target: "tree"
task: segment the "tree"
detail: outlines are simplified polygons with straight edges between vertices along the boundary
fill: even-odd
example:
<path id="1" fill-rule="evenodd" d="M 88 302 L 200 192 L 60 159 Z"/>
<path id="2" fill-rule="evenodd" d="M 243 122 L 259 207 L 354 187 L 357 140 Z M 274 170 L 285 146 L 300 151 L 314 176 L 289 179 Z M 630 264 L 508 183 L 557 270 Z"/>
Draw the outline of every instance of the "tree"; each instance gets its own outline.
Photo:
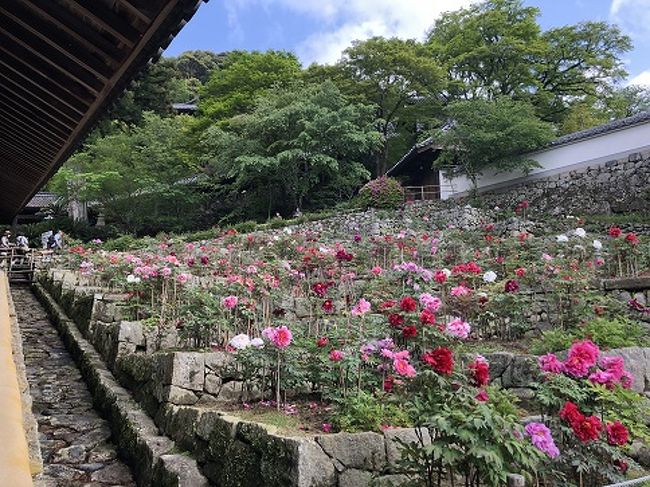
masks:
<path id="1" fill-rule="evenodd" d="M 380 135 L 373 127 L 373 107 L 349 103 L 332 82 L 326 82 L 318 86 L 307 86 L 296 83 L 286 88 L 275 88 L 259 99 L 253 112 L 230 119 L 225 127 L 214 125 L 207 129 L 202 138 L 205 167 L 219 189 L 235 200 L 240 217 L 269 217 L 277 211 L 287 213 L 296 208 L 311 208 L 348 198 L 369 176 L 363 165 L 363 159 L 372 155 L 380 147 Z"/>
<path id="2" fill-rule="evenodd" d="M 436 60 L 446 67 L 451 81 L 445 95 L 449 101 L 482 98 L 489 100 L 505 96 L 532 103 L 538 115 L 544 120 L 560 124 L 573 106 L 595 97 L 603 97 L 625 75 L 620 56 L 631 48 L 630 39 L 622 34 L 618 28 L 603 22 L 588 22 L 552 29 L 542 32 L 537 21 L 539 10 L 532 7 L 524 7 L 521 0 L 487 0 L 465 9 L 443 15 L 435 24 L 429 34 L 427 42 Z"/>
<path id="3" fill-rule="evenodd" d="M 476 189 L 478 177 L 487 169 L 502 171 L 521 170 L 525 172 L 536 166 L 536 162 L 525 157 L 526 153 L 543 145 L 553 138 L 552 126 L 536 117 L 534 107 L 528 103 L 504 97 L 488 100 L 479 98 L 451 103 L 445 111 L 449 121 L 447 128 L 437 131 L 434 138 L 443 150 L 435 165 L 445 170 L 449 176 L 466 175 Z"/>
<path id="4" fill-rule="evenodd" d="M 227 53 L 215 53 L 210 51 L 198 50 L 193 51 L 185 51 L 176 58 L 176 70 L 188 79 L 194 79 L 198 80 L 200 84 L 205 84 L 209 79 L 213 71 L 222 67 L 223 63 L 227 57 Z"/>
<path id="5" fill-rule="evenodd" d="M 199 196 L 183 180 L 195 174 L 197 170 L 192 157 L 185 149 L 184 127 L 186 122 L 183 116 L 163 118 L 151 112 L 144 112 L 142 126 L 130 126 L 118 121 L 107 136 L 96 135 L 59 170 L 53 179 L 51 186 L 54 191 L 65 198 L 85 202 L 90 202 L 102 209 L 108 222 L 116 224 L 126 231 L 136 233 L 151 233 L 166 229 L 186 228 L 197 214 Z"/>
<path id="6" fill-rule="evenodd" d="M 339 83 L 346 94 L 355 96 L 359 101 L 376 105 L 376 125 L 383 138 L 383 146 L 376 158 L 376 174 L 381 175 L 386 172 L 391 140 L 397 137 L 404 125 L 415 125 L 414 112 L 427 105 L 442 90 L 444 73 L 431 58 L 423 45 L 413 40 L 387 39 L 380 37 L 374 37 L 365 41 L 357 41 L 349 48 L 345 50 L 339 65 L 347 84 L 339 76 Z"/>
<path id="7" fill-rule="evenodd" d="M 282 51 L 269 50 L 265 52 L 252 51 L 254 52 L 234 51 L 229 53 L 223 61 L 220 69 L 213 71 L 209 79 L 202 89 L 200 96 L 199 106 L 203 119 L 202 127 L 225 120 L 240 114 L 249 112 L 254 106 L 256 98 L 272 87 L 285 85 L 295 80 L 300 76 L 301 66 L 294 54 Z"/>

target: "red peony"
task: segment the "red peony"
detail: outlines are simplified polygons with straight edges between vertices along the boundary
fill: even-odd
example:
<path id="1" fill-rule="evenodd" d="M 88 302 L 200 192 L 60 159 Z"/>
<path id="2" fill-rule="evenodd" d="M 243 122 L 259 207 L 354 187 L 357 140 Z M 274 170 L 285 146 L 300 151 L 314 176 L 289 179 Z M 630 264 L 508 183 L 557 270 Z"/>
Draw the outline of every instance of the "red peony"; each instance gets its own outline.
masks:
<path id="1" fill-rule="evenodd" d="M 599 418 L 595 416 L 591 416 L 587 417 L 583 417 L 582 421 L 578 421 L 572 425 L 573 432 L 581 442 L 586 443 L 590 441 L 597 440 L 603 428 L 603 426 Z"/>
<path id="2" fill-rule="evenodd" d="M 389 309 L 395 306 L 396 302 L 397 301 L 392 300 L 388 300 L 383 302 L 379 305 L 379 309 L 383 311 L 384 310 Z"/>
<path id="3" fill-rule="evenodd" d="M 619 227 L 614 226 L 609 229 L 609 233 L 610 237 L 615 238 L 621 237 L 622 231 Z"/>
<path id="4" fill-rule="evenodd" d="M 439 347 L 431 351 L 426 352 L 421 356 L 422 361 L 431 366 L 434 371 L 440 374 L 449 375 L 453 372 L 454 362 L 452 351 L 445 347 Z"/>
<path id="5" fill-rule="evenodd" d="M 322 310 L 325 312 L 329 313 L 333 312 L 334 309 L 334 305 L 332 300 L 330 299 L 328 299 L 324 301 L 322 305 Z"/>
<path id="6" fill-rule="evenodd" d="M 434 325 L 436 322 L 436 315 L 427 309 L 425 309 L 421 312 L 420 317 L 420 323 L 424 325 L 424 324 L 429 325 Z"/>
<path id="7" fill-rule="evenodd" d="M 469 368 L 473 373 L 474 377 L 473 378 L 475 383 L 479 388 L 489 383 L 490 376 L 489 371 L 489 364 L 483 360 L 479 360 L 481 361 L 476 361 L 469 364 Z"/>
<path id="8" fill-rule="evenodd" d="M 610 445 L 621 446 L 626 444 L 629 440 L 629 431 L 618 419 L 612 423 L 607 423 L 606 427 L 607 433 L 608 442 Z"/>
<path id="9" fill-rule="evenodd" d="M 411 338 L 417 336 L 417 328 L 414 326 L 407 326 L 402 329 L 402 336 L 405 338 Z"/>
<path id="10" fill-rule="evenodd" d="M 514 270 L 515 274 L 519 277 L 524 277 L 526 273 L 526 269 L 521 267 L 518 268 Z"/>
<path id="11" fill-rule="evenodd" d="M 613 462 L 613 463 L 623 474 L 627 472 L 629 466 L 627 462 L 623 460 L 618 459 Z"/>
<path id="12" fill-rule="evenodd" d="M 505 292 L 512 293 L 516 293 L 519 289 L 520 288 L 519 283 L 515 280 L 508 280 L 505 284 Z"/>
<path id="13" fill-rule="evenodd" d="M 389 375 L 384 379 L 383 383 L 383 387 L 384 391 L 388 393 L 392 392 L 392 390 L 395 384 L 395 380 L 394 376 L 390 375 Z"/>
<path id="14" fill-rule="evenodd" d="M 417 306 L 417 301 L 413 298 L 408 296 L 403 298 L 400 302 L 400 309 L 406 312 L 412 312 L 416 310 Z"/>
<path id="15" fill-rule="evenodd" d="M 327 337 L 321 337 L 317 339 L 316 343 L 319 348 L 320 348 L 324 347 L 328 345 L 329 341 Z"/>
<path id="16" fill-rule="evenodd" d="M 388 316 L 388 320 L 391 326 L 398 327 L 402 326 L 404 323 L 404 316 L 400 314 L 396 313 L 390 313 Z"/>
<path id="17" fill-rule="evenodd" d="M 437 283 L 441 284 L 445 283 L 447 279 L 447 275 L 444 271 L 440 270 L 439 270 L 434 273 L 434 279 Z"/>
<path id="18" fill-rule="evenodd" d="M 639 241 L 638 237 L 634 232 L 630 232 L 625 236 L 625 240 L 629 243 L 634 246 L 638 245 Z"/>

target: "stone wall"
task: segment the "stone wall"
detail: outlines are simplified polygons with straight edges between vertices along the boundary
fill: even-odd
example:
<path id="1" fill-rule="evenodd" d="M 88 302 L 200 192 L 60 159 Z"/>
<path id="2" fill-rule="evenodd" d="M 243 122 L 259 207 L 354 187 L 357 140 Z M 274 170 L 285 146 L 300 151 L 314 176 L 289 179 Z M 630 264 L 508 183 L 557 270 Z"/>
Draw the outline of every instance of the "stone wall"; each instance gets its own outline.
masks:
<path id="1" fill-rule="evenodd" d="M 486 207 L 514 208 L 519 201 L 528 200 L 532 212 L 556 215 L 567 214 L 601 214 L 649 211 L 650 207 L 650 153 L 635 153 L 629 155 L 626 159 L 611 161 L 599 166 L 591 166 L 544 178 L 538 178 L 496 190 L 481 193 L 481 197 Z"/>

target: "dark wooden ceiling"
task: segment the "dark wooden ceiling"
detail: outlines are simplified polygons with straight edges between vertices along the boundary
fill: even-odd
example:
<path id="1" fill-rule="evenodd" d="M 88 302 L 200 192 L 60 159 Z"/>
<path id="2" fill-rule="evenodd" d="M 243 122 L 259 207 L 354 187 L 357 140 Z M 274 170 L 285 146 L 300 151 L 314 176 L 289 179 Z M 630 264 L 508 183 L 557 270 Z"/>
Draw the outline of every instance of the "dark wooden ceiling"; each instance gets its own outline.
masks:
<path id="1" fill-rule="evenodd" d="M 69 156 L 108 106 L 123 92 L 129 82 L 152 57 L 157 57 L 198 8 L 202 0 L 0 0 L 0 168 L 0 221 L 10 221 Z"/>

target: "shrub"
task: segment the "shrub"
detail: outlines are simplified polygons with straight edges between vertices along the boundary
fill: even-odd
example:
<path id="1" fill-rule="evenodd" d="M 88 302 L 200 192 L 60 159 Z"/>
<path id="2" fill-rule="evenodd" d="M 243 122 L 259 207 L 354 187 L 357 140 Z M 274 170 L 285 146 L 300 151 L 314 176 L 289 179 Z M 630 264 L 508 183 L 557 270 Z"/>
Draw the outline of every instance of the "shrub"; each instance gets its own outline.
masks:
<path id="1" fill-rule="evenodd" d="M 349 432 L 366 431 L 381 431 L 382 427 L 386 425 L 395 426 L 406 426 L 410 424 L 408 415 L 404 408 L 397 404 L 387 401 L 386 397 L 379 398 L 375 395 L 360 391 L 355 395 L 347 398 L 341 401 L 340 409 L 335 413 L 334 422 L 338 429 Z"/>
<path id="2" fill-rule="evenodd" d="M 383 176 L 369 182 L 360 189 L 357 199 L 357 206 L 364 208 L 397 208 L 404 202 L 404 190 L 398 181 L 393 178 Z"/>

